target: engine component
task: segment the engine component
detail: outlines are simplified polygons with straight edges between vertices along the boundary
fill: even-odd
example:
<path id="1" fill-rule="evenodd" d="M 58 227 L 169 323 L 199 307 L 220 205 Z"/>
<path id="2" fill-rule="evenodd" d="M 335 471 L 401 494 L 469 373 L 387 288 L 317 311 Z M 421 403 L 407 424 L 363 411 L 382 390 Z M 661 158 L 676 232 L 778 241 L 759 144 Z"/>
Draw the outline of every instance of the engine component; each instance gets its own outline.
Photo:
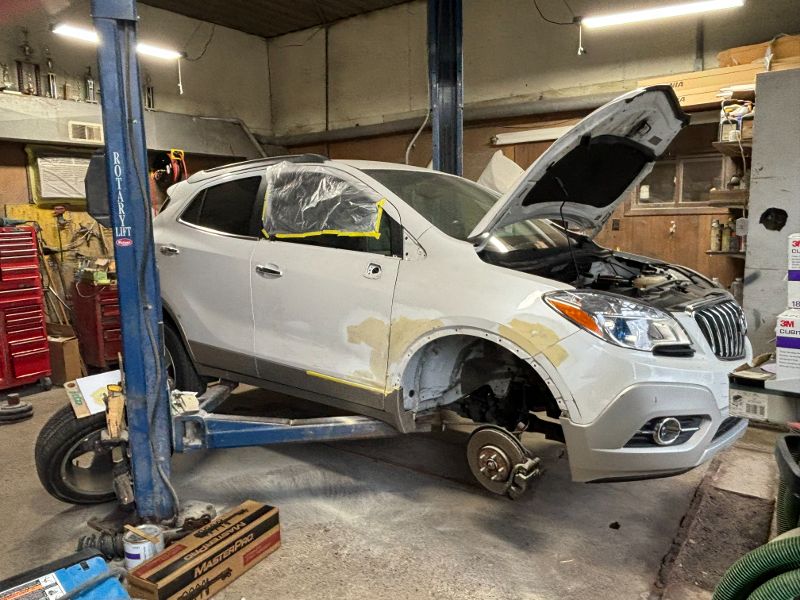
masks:
<path id="1" fill-rule="evenodd" d="M 488 425 L 479 427 L 471 434 L 467 446 L 468 463 L 474 476 L 487 490 L 500 495 L 506 495 L 515 500 L 526 491 L 530 480 L 540 475 L 540 460 L 531 456 L 515 435 L 495 426 Z"/>

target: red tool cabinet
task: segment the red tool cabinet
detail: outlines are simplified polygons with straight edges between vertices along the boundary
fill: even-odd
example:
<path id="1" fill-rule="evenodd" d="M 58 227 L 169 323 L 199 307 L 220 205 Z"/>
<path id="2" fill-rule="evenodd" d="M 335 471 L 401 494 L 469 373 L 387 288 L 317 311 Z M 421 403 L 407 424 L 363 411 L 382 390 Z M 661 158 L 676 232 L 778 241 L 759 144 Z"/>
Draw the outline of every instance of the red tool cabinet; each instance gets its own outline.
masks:
<path id="1" fill-rule="evenodd" d="M 0 227 L 0 390 L 40 381 L 49 389 L 51 369 L 48 342 L 45 324 L 44 299 L 38 259 L 38 246 L 35 230 L 30 226 Z"/>
<path id="2" fill-rule="evenodd" d="M 116 284 L 97 284 L 90 282 L 78 281 L 73 284 L 71 297 L 74 317 L 74 328 L 78 337 L 84 362 L 88 365 L 104 368 L 117 363 L 122 341 L 121 334 L 120 311 Z"/>

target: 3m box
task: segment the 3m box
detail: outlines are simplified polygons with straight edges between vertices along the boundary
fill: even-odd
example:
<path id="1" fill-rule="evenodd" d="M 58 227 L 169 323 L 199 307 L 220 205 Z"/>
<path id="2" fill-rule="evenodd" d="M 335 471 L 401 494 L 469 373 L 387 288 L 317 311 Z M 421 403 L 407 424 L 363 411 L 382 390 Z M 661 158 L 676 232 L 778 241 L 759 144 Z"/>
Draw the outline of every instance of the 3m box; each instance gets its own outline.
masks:
<path id="1" fill-rule="evenodd" d="M 788 281 L 788 307 L 791 309 L 800 309 L 800 233 L 789 235 L 788 242 L 788 273 L 787 277 Z"/>
<path id="2" fill-rule="evenodd" d="M 776 379 L 781 380 L 800 378 L 800 310 L 787 310 L 779 315 L 776 330 L 776 362 L 777 366 Z"/>
<path id="3" fill-rule="evenodd" d="M 147 600 L 168 600 L 182 598 L 204 598 L 215 594 L 280 546 L 280 530 L 278 509 L 249 499 L 188 536 L 177 541 L 131 572 L 128 578 L 129 591 L 135 597 Z"/>

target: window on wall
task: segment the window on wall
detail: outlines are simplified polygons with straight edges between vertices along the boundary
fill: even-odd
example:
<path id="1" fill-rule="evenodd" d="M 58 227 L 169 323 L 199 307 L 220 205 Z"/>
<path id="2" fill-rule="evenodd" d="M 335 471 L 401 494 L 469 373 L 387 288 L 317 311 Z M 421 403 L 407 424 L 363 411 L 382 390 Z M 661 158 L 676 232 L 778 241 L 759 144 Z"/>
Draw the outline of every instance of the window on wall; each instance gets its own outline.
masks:
<path id="1" fill-rule="evenodd" d="M 642 182 L 634 194 L 634 207 L 643 208 L 681 208 L 701 206 L 710 200 L 711 189 L 724 189 L 726 163 L 723 156 L 717 155 L 685 156 L 657 162 L 652 171 Z"/>

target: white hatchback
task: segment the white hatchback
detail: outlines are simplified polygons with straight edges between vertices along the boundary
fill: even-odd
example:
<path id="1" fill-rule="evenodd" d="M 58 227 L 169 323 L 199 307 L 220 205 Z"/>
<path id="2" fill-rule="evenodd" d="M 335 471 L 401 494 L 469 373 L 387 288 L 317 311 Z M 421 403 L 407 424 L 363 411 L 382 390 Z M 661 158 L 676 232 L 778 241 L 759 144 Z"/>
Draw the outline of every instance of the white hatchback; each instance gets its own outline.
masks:
<path id="1" fill-rule="evenodd" d="M 154 221 L 154 230 L 163 299 L 166 342 L 177 388 L 200 390 L 208 378 L 224 378 L 285 392 L 386 421 L 403 433 L 425 429 L 444 410 L 512 432 L 533 431 L 566 442 L 573 478 L 578 481 L 647 478 L 680 473 L 701 464 L 744 433 L 747 421 L 728 416 L 728 373 L 751 356 L 742 310 L 730 295 L 691 269 L 599 247 L 592 239 L 627 193 L 643 179 L 687 120 L 670 88 L 658 87 L 633 91 L 595 111 L 559 140 L 502 197 L 468 180 L 426 169 L 368 161 L 346 161 L 306 155 L 251 161 L 203 171 L 170 188 L 168 203 Z M 477 470 L 491 483 L 503 475 L 502 455 L 482 452 Z M 572 222 L 587 234 L 570 232 L 555 222 Z"/>

